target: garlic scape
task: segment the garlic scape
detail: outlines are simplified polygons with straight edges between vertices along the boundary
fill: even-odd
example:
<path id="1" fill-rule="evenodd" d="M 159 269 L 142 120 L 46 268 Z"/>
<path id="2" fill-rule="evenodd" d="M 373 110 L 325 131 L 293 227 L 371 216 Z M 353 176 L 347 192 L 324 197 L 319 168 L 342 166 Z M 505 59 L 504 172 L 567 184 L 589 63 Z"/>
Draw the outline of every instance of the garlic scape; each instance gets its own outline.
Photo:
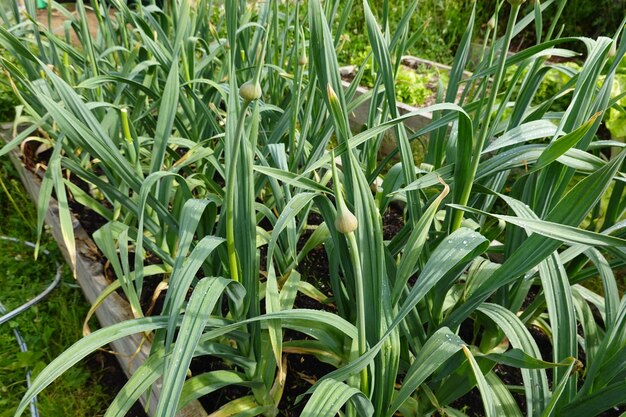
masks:
<path id="1" fill-rule="evenodd" d="M 336 167 L 334 156 L 334 151 L 332 155 L 333 164 L 332 164 L 333 184 L 337 207 L 337 213 L 334 224 L 337 231 L 343 234 L 348 234 L 353 232 L 357 229 L 358 221 L 356 217 L 348 208 L 343 197 L 342 191 L 342 187 Z"/>
<path id="2" fill-rule="evenodd" d="M 331 164 L 333 180 L 333 185 L 337 208 L 337 212 L 334 224 L 337 231 L 345 236 L 349 249 L 350 260 L 354 270 L 353 272 L 354 284 L 356 292 L 357 308 L 358 346 L 359 355 L 363 355 L 367 350 L 367 333 L 365 323 L 366 318 L 365 309 L 365 294 L 362 269 L 362 264 L 360 256 L 360 251 L 355 232 L 358 226 L 358 221 L 356 217 L 348 208 L 343 196 L 342 184 L 336 166 L 336 162 L 334 151 L 331 151 L 332 162 Z M 362 392 L 368 392 L 370 385 L 369 373 L 367 368 L 363 368 L 360 373 L 360 388 Z M 329 96 L 331 104 L 336 97 L 333 97 L 334 92 L 329 87 Z"/>

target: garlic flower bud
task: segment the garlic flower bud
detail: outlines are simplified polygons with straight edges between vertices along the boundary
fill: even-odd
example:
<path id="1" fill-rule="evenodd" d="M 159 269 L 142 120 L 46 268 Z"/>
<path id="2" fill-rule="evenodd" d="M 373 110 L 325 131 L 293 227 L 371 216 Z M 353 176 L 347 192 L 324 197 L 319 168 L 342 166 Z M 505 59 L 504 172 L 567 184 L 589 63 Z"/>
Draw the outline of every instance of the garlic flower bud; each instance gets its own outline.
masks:
<path id="1" fill-rule="evenodd" d="M 327 90 L 328 98 L 332 105 L 333 104 L 339 104 L 339 98 L 333 88 L 329 82 L 327 85 Z"/>
<path id="2" fill-rule="evenodd" d="M 260 85 L 258 82 L 248 81 L 241 85 L 239 90 L 239 94 L 243 99 L 248 101 L 252 101 L 256 100 L 260 98 L 262 94 L 262 90 Z"/>
<path id="3" fill-rule="evenodd" d="M 349 234 L 355 231 L 358 225 L 358 221 L 355 215 L 347 208 L 342 192 L 342 185 L 337 171 L 334 151 L 331 151 L 332 161 L 333 161 L 331 166 L 333 182 L 337 207 L 337 212 L 334 224 L 337 231 L 343 234 Z M 329 83 L 328 90 L 330 100 L 337 100 L 337 98 Z"/>
<path id="4" fill-rule="evenodd" d="M 616 43 L 614 40 L 611 44 L 611 46 L 608 53 L 608 56 L 612 58 L 613 56 L 614 58 L 617 52 Z"/>
<path id="5" fill-rule="evenodd" d="M 343 234 L 348 234 L 355 231 L 357 229 L 358 223 L 356 216 L 350 211 L 342 200 L 340 200 L 336 218 L 335 221 L 335 227 L 337 231 Z"/>

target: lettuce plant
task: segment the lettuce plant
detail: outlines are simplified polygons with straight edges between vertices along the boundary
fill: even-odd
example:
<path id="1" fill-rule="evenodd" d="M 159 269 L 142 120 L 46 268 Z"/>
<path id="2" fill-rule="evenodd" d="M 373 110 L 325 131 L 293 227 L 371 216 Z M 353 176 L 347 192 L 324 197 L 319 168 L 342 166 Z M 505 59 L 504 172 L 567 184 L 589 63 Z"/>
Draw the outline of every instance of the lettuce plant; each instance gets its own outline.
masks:
<path id="1" fill-rule="evenodd" d="M 616 74 L 613 86 L 612 93 L 612 97 L 621 97 L 621 99 L 617 100 L 613 107 L 610 109 L 606 123 L 607 128 L 611 134 L 612 138 L 622 140 L 626 137 L 626 113 L 623 108 L 626 104 L 626 99 L 624 99 L 626 91 L 626 73 L 622 70 Z M 626 64 L 622 64 L 620 66 L 622 67 Z"/>

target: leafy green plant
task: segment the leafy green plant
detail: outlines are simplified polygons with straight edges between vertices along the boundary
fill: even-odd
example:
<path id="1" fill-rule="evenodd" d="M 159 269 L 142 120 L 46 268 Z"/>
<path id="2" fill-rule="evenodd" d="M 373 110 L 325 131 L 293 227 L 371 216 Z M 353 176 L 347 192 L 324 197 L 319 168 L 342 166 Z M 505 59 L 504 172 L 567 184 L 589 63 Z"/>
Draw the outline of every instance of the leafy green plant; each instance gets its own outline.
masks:
<path id="1" fill-rule="evenodd" d="M 89 38 L 83 4 L 70 26 L 83 41 L 80 48 L 28 21 L 0 30 L 0 44 L 18 58 L 22 69 L 3 61 L 34 124 L 0 151 L 12 150 L 37 128 L 44 129 L 54 146 L 42 184 L 39 209 L 43 211 L 53 192 L 60 203 L 63 234 L 71 248 L 73 235 L 67 201 L 73 198 L 107 219 L 93 237 L 118 277 L 111 288 L 122 288 L 131 305 L 134 319 L 94 332 L 64 352 L 41 373 L 17 410 L 22 413 L 31 398 L 88 353 L 113 340 L 134 333 L 150 334 L 152 352 L 108 409 L 107 416 L 120 416 L 162 377 L 162 393 L 155 410 L 158 416 L 171 416 L 191 400 L 234 385 L 244 392 L 221 406 L 216 415 L 279 415 L 288 379 L 298 376 L 287 365 L 288 354 L 311 355 L 335 368 L 312 383 L 301 414 L 306 416 L 406 415 L 459 414 L 454 402 L 477 387 L 487 415 L 548 415 L 576 411 L 589 416 L 623 403 L 623 364 L 626 299 L 617 295 L 613 266 L 624 263 L 622 151 L 610 158 L 597 151 L 613 145 L 595 137 L 603 115 L 611 106 L 610 92 L 617 65 L 609 56 L 615 41 L 618 62 L 626 51 L 621 31 L 614 38 L 559 38 L 551 26 L 539 44 L 508 56 L 511 41 L 532 23 L 542 33 L 542 12 L 558 18 L 566 1 L 547 0 L 521 16 L 521 1 L 497 2 L 496 13 L 507 17 L 503 37 L 495 26 L 471 78 L 464 77 L 475 23 L 475 10 L 464 29 L 445 91 L 441 86 L 438 104 L 401 116 L 396 105 L 396 73 L 406 49 L 414 40 L 409 28 L 419 3 L 411 1 L 391 30 L 392 7 L 385 1 L 377 19 L 368 1 L 361 2 L 375 73 L 366 128 L 356 135 L 349 128 L 350 111 L 362 100 L 353 94 L 366 72 L 362 66 L 349 88 L 342 89 L 337 52 L 353 3 L 336 1 L 297 3 L 227 1 L 210 22 L 206 17 L 221 3 L 204 0 L 191 7 L 187 1 L 129 8 L 122 2 L 94 2 L 101 34 Z M 573 89 L 569 103 L 560 111 L 553 107 L 557 97 L 536 97 L 546 73 L 545 56 L 571 57 L 567 43 L 579 42 L 588 53 L 561 90 Z M 304 278 L 303 259 L 321 245 L 327 254 L 329 298 Z M 147 277 L 158 271 L 168 288 L 160 315 L 149 316 L 140 303 Z M 525 394 L 526 410 L 522 409 L 498 374 L 496 364 L 520 369 L 522 381 L 514 390 Z M 386 239 L 382 219 L 393 199 L 406 201 L 399 232 Z M 598 232 L 580 227 L 588 214 L 601 211 L 600 198 L 609 189 L 611 201 Z M 429 134 L 425 164 L 416 168 L 410 141 Z M 417 132 L 408 132 L 402 121 L 419 114 L 434 114 L 432 123 Z M 605 297 L 577 285 L 589 277 L 589 267 L 601 276 Z M 393 130 L 397 149 L 381 161 L 378 155 L 384 132 Z M 222 367 L 186 378 L 192 359 Z M 297 308 L 304 296 L 333 304 L 328 310 Z M 99 189 L 98 199 L 70 183 L 71 175 Z M 530 329 L 541 329 L 550 342 L 549 352 L 541 351 Z M 585 351 L 585 373 L 580 373 L 579 351 Z M 98 14 L 112 9 L 114 20 Z"/>
<path id="2" fill-rule="evenodd" d="M 538 87 L 533 100 L 533 104 L 539 104 L 545 102 L 551 98 L 556 97 L 551 107 L 553 111 L 564 111 L 571 100 L 567 93 L 570 86 L 568 83 L 573 75 L 580 71 L 580 66 L 574 62 L 568 62 L 561 64 L 547 64 L 546 68 L 552 69 L 547 72 Z M 512 80 L 519 67 L 507 67 L 505 78 L 505 82 Z M 527 69 L 522 71 L 522 76 L 526 75 Z M 514 93 L 512 99 L 516 99 L 516 93 Z"/>
<path id="3" fill-rule="evenodd" d="M 396 101 L 418 107 L 424 105 L 427 100 L 436 97 L 438 83 L 440 79 L 445 86 L 447 74 L 430 68 L 425 65 L 420 65 L 415 69 L 403 66 L 399 67 L 395 78 L 396 86 Z M 369 87 L 374 87 L 376 75 L 372 70 L 369 59 L 365 65 L 365 69 L 362 80 L 362 85 Z"/>

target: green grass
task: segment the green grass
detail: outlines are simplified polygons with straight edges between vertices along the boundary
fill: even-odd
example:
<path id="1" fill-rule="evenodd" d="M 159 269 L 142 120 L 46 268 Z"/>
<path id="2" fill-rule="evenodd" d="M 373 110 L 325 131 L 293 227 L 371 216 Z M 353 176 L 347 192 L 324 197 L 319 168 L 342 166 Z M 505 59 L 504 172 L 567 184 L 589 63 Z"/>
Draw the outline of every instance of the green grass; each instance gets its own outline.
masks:
<path id="1" fill-rule="evenodd" d="M 11 417 L 26 389 L 26 365 L 34 370 L 35 374 L 60 353 L 81 337 L 82 322 L 88 307 L 68 268 L 64 265 L 62 282 L 47 298 L 12 321 L 0 326 L 0 417 Z M 2 289 L 0 300 L 9 311 L 35 296 L 51 282 L 56 270 L 56 262 L 64 262 L 58 250 L 46 233 L 44 247 L 50 251 L 50 256 L 43 255 L 34 262 L 32 250 L 22 245 L 0 240 L 0 285 Z M 51 388 L 38 397 L 40 415 L 56 417 L 77 416 L 100 416 L 111 398 L 106 387 L 98 383 L 104 371 L 88 368 L 86 364 L 81 363 L 55 382 Z M 37 237 L 31 225 L 36 216 L 35 211 L 15 175 L 14 169 L 5 158 L 0 165 L 0 178 L 22 213 L 18 213 L 4 191 L 0 191 L 0 234 L 33 241 Z M 27 353 L 21 353 L 12 330 L 17 325 L 29 349 Z"/>

